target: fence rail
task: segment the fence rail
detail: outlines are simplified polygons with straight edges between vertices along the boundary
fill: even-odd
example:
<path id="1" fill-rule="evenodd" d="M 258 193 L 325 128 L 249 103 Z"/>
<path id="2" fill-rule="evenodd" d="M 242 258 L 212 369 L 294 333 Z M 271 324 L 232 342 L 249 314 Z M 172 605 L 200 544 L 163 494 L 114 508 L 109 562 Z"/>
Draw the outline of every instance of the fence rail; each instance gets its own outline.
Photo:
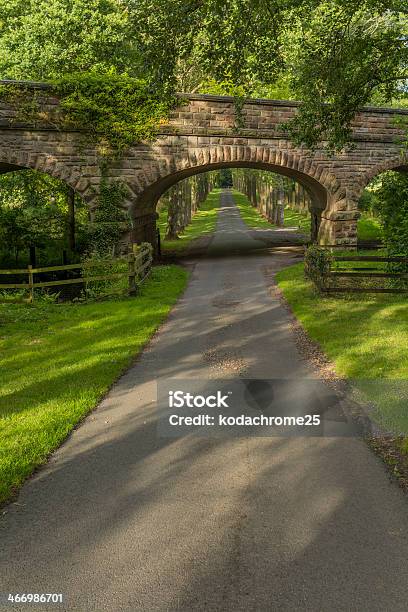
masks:
<path id="1" fill-rule="evenodd" d="M 333 264 L 351 262 L 369 262 L 373 264 L 408 264 L 408 258 L 400 256 L 388 256 L 351 255 L 349 256 L 333 256 L 329 272 L 328 272 L 324 290 L 327 293 L 342 293 L 347 292 L 360 294 L 365 293 L 388 294 L 396 293 L 399 294 L 408 293 L 408 276 L 408 272 L 392 271 L 394 272 L 384 271 L 384 269 L 374 265 L 370 267 L 354 267 L 348 268 L 340 267 L 332 270 Z M 389 286 L 380 286 L 369 283 L 379 279 L 388 279 L 390 282 Z M 339 280 L 344 278 L 347 284 L 342 286 L 333 286 L 332 281 L 334 279 Z"/>
<path id="2" fill-rule="evenodd" d="M 322 293 L 387 293 L 408 294 L 408 258 L 402 256 L 358 255 L 341 255 L 337 256 L 317 247 L 312 247 L 306 251 L 305 269 L 308 276 Z M 353 266 L 341 265 L 343 264 L 359 262 L 373 265 Z M 389 264 L 401 265 L 402 269 L 390 270 Z"/>
<path id="3" fill-rule="evenodd" d="M 35 289 L 46 288 L 77 284 L 84 284 L 86 288 L 92 281 L 106 281 L 128 278 L 128 295 L 136 295 L 139 286 L 147 277 L 150 273 L 153 260 L 153 252 L 152 247 L 148 242 L 141 245 L 132 244 L 128 256 L 111 260 L 95 261 L 57 266 L 41 267 L 35 268 L 29 265 L 26 269 L 14 269 L 0 270 L 0 276 L 17 275 L 28 275 L 28 282 L 0 283 L 0 289 L 5 290 L 26 289 L 28 293 L 28 302 L 33 302 L 35 298 Z M 74 278 L 35 282 L 35 275 L 42 274 L 77 270 L 82 275 Z M 118 263 L 127 261 L 127 269 L 122 272 L 113 272 L 106 274 L 91 274 L 89 269 L 101 267 L 101 263 Z"/>

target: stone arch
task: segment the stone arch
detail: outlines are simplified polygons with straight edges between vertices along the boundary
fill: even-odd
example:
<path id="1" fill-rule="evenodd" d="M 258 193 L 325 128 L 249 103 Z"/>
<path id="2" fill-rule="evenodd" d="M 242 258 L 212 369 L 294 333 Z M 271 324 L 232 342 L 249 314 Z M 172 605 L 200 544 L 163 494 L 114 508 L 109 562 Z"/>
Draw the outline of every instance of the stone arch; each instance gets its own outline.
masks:
<path id="1" fill-rule="evenodd" d="M 358 208 L 358 201 L 364 189 L 374 177 L 388 170 L 392 170 L 404 172 L 408 171 L 408 156 L 399 151 L 398 155 L 386 158 L 381 162 L 370 165 L 369 160 L 365 164 L 366 170 L 358 174 L 355 174 L 351 185 L 339 185 L 331 200 L 331 205 L 323 212 L 319 230 L 318 243 L 323 244 L 351 248 L 357 247 L 357 222 L 360 216 Z"/>
<path id="2" fill-rule="evenodd" d="M 69 168 L 48 154 L 29 154 L 23 151 L 3 150 L 0 145 L 0 177 L 5 174 L 29 171 L 39 175 L 51 177 L 61 182 L 61 187 L 66 193 L 68 213 L 67 220 L 67 243 L 70 249 L 75 250 L 76 243 L 77 210 L 75 199 L 77 197 L 88 207 L 91 215 L 94 208 L 92 203 L 97 193 L 78 188 L 77 174 Z M 30 192 L 33 188 L 31 178 L 27 184 Z M 87 187 L 84 182 L 82 187 Z M 51 193 L 53 188 L 50 185 Z"/>
<path id="3" fill-rule="evenodd" d="M 83 179 L 79 170 L 74 166 L 64 164 L 54 156 L 49 154 L 28 152 L 19 150 L 7 149 L 0 148 L 0 174 L 11 172 L 26 170 L 31 170 L 49 175 L 65 183 L 73 189 L 87 204 L 91 205 L 94 199 L 96 194 L 88 181 Z"/>
<path id="4" fill-rule="evenodd" d="M 375 177 L 384 172 L 392 170 L 399 172 L 408 172 L 408 154 L 402 154 L 397 156 L 383 161 L 383 162 L 372 167 L 366 172 L 362 175 L 358 182 L 359 190 L 359 197 L 367 186 Z"/>
<path id="5" fill-rule="evenodd" d="M 169 158 L 165 158 L 161 163 L 155 163 L 155 156 L 160 157 L 160 149 L 152 154 L 152 158 L 147 168 L 139 173 L 137 179 L 137 186 L 130 186 L 135 195 L 135 200 L 130 208 L 133 217 L 143 216 L 154 213 L 157 201 L 164 192 L 171 186 L 184 178 L 197 174 L 228 167 L 244 167 L 270 171 L 288 176 L 295 179 L 305 187 L 309 193 L 316 209 L 323 210 L 329 205 L 333 196 L 340 187 L 339 181 L 328 169 L 315 162 L 306 154 L 302 156 L 288 149 L 279 149 L 266 145 L 236 146 L 219 144 L 211 147 L 197 147 L 190 149 L 183 155 L 173 155 Z"/>

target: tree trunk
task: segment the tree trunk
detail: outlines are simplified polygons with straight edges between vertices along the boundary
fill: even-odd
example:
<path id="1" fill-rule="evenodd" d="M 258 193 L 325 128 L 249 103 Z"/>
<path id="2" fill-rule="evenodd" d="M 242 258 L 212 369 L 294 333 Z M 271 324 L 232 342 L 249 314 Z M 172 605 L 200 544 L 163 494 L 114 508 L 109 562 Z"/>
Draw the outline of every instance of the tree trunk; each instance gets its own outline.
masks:
<path id="1" fill-rule="evenodd" d="M 178 238 L 178 221 L 177 217 L 178 209 L 178 193 L 177 185 L 172 186 L 169 191 L 168 214 L 167 223 L 166 239 L 174 240 Z"/>

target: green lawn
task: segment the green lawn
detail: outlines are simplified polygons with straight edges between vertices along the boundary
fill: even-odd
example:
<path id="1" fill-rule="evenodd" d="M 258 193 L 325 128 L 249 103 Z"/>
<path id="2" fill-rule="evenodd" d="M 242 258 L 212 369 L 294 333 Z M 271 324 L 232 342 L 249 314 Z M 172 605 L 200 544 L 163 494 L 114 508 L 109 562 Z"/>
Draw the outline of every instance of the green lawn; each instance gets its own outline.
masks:
<path id="1" fill-rule="evenodd" d="M 153 268 L 151 276 L 142 288 L 140 296 L 133 298 L 120 298 L 95 303 L 54 305 L 37 302 L 33 305 L 0 304 L 0 358 L 1 378 L 0 403 L 0 502 L 6 500 L 35 468 L 45 461 L 50 452 L 63 441 L 78 421 L 92 409 L 115 380 L 130 364 L 164 319 L 186 285 L 188 273 L 175 265 Z"/>
<path id="2" fill-rule="evenodd" d="M 381 225 L 378 219 L 369 216 L 363 212 L 360 218 L 357 223 L 357 228 L 358 238 L 361 240 L 381 240 L 383 235 Z"/>
<path id="3" fill-rule="evenodd" d="M 348 297 L 321 297 L 316 294 L 310 282 L 304 279 L 303 264 L 298 264 L 283 270 L 277 274 L 277 281 L 294 313 L 312 339 L 320 344 L 326 354 L 334 363 L 338 375 L 360 381 L 357 386 L 364 391 L 367 398 L 377 404 L 376 419 L 384 426 L 408 436 L 407 380 L 408 376 L 408 305 L 407 297 L 403 295 L 388 295 Z"/>
<path id="4" fill-rule="evenodd" d="M 257 229 L 257 228 L 266 229 L 276 228 L 277 226 L 273 224 L 260 214 L 257 209 L 253 207 L 245 195 L 233 189 L 233 197 L 240 211 L 241 216 L 244 221 L 250 228 Z M 300 213 L 295 211 L 288 207 L 286 207 L 284 213 L 284 227 L 297 227 L 301 232 L 308 233 L 310 232 L 310 215 L 305 213 Z"/>
<path id="5" fill-rule="evenodd" d="M 201 206 L 194 216 L 191 223 L 186 227 L 184 231 L 177 240 L 165 240 L 167 224 L 167 209 L 163 209 L 160 213 L 157 223 L 162 239 L 162 252 L 167 253 L 184 251 L 193 240 L 203 235 L 213 232 L 215 228 L 220 201 L 221 189 L 214 189 L 208 196 L 206 200 Z"/>
<path id="6" fill-rule="evenodd" d="M 284 213 L 284 227 L 297 227 L 299 231 L 306 234 L 310 234 L 311 228 L 311 218 L 310 213 L 304 212 L 305 213 L 298 212 L 294 210 L 289 207 L 286 207 Z"/>
<path id="7" fill-rule="evenodd" d="M 235 190 L 232 190 L 233 197 L 239 209 L 241 217 L 248 227 L 255 229 L 260 228 L 270 229 L 276 227 L 272 224 L 264 217 L 259 213 L 257 209 L 252 206 L 247 197 L 243 194 Z"/>

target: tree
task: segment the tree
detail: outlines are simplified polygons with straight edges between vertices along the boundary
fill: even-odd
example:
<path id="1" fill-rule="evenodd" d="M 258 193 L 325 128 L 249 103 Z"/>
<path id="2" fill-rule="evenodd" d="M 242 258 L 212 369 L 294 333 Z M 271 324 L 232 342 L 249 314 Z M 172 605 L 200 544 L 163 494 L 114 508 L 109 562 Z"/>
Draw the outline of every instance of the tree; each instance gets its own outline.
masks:
<path id="1" fill-rule="evenodd" d="M 121 0 L 10 0 L 0 3 L 0 78 L 46 80 L 73 72 L 85 71 L 106 72 L 112 69 L 136 73 L 140 64 L 134 32 L 129 17 L 129 3 Z"/>
<path id="2" fill-rule="evenodd" d="M 359 106 L 372 102 L 389 103 L 393 98 L 403 96 L 406 88 L 408 55 L 407 32 L 406 0 L 219 0 L 37 0 L 10 0 L 0 6 L 0 75 L 4 78 L 52 79 L 71 73 L 92 71 L 98 74 L 126 74 L 146 80 L 148 88 L 159 98 L 179 88 L 205 92 L 216 87 L 238 96 L 267 95 L 299 98 L 303 103 L 298 116 L 287 128 L 296 142 L 314 146 L 320 141 L 326 141 L 331 148 L 341 148 L 350 139 L 350 123 Z"/>
<path id="3" fill-rule="evenodd" d="M 289 127 L 290 134 L 295 141 L 312 147 L 324 139 L 330 148 L 339 149 L 349 142 L 351 135 L 350 125 L 358 108 L 372 102 L 386 103 L 403 94 L 403 87 L 408 77 L 408 61 L 406 31 L 406 20 L 399 10 L 399 2 L 362 2 L 356 7 L 353 2 L 321 2 L 307 22 L 299 20 L 297 30 L 293 33 L 294 39 L 293 51 L 288 54 L 288 65 L 291 87 L 303 104 L 299 114 Z"/>
<path id="4" fill-rule="evenodd" d="M 393 171 L 382 174 L 377 182 L 377 187 L 375 192 L 376 206 L 383 225 L 385 242 L 388 250 L 391 255 L 404 255 L 408 257 L 408 177 L 407 173 L 392 172 Z"/>
<path id="5" fill-rule="evenodd" d="M 228 188 L 233 186 L 232 173 L 231 168 L 225 168 L 220 170 L 217 179 L 218 177 L 218 186 L 221 188 Z"/>
<path id="6" fill-rule="evenodd" d="M 404 95 L 408 75 L 407 66 L 408 60 L 406 4 L 403 0 L 288 0 L 229 0 L 183 1 L 141 0 L 135 12 L 138 16 L 140 38 L 144 41 L 144 57 L 149 71 L 160 81 L 177 82 L 177 76 L 192 89 L 203 92 L 208 91 L 242 95 L 280 95 L 300 99 L 303 103 L 297 118 L 287 127 L 294 140 L 312 147 L 325 140 L 330 148 L 342 148 L 350 140 L 350 124 L 358 108 L 373 101 L 384 104 Z"/>
<path id="7" fill-rule="evenodd" d="M 80 197 L 74 194 L 66 184 L 48 175 L 29 170 L 21 170 L 0 175 L 0 249 L 7 260 L 6 253 L 14 253 L 14 263 L 18 263 L 21 252 L 27 253 L 30 247 L 35 247 L 48 251 L 51 258 L 57 246 L 60 255 L 62 249 L 69 247 L 72 242 L 72 205 L 77 209 L 76 221 L 79 232 L 79 246 L 84 243 L 84 236 L 86 221 L 86 208 Z"/>

